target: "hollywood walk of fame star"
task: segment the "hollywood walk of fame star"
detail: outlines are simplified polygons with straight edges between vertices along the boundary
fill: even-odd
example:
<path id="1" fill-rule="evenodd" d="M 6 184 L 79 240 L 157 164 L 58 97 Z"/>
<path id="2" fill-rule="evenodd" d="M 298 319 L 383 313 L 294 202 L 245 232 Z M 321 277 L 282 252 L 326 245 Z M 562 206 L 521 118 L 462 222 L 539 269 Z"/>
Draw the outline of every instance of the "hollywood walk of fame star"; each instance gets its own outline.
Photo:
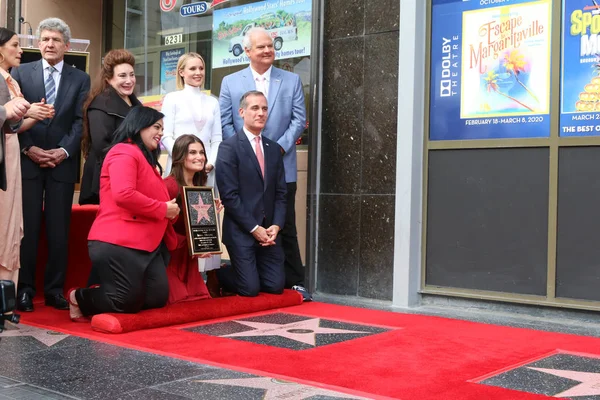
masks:
<path id="1" fill-rule="evenodd" d="M 24 337 L 29 336 L 34 338 L 49 347 L 61 341 L 69 336 L 65 334 L 58 332 L 42 329 L 37 328 L 25 325 L 21 325 L 16 329 L 12 329 L 3 331 L 0 335 L 0 339 L 4 338 L 13 337 Z"/>
<path id="2" fill-rule="evenodd" d="M 363 397 L 359 397 L 310 386 L 302 385 L 292 382 L 266 377 L 258 377 L 254 378 L 227 379 L 211 380 L 195 380 L 194 382 L 208 383 L 213 384 L 252 388 L 263 389 L 267 391 L 262 400 L 268 400 L 291 399 L 298 400 L 307 399 L 318 395 L 348 399 L 366 399 Z"/>
<path id="3" fill-rule="evenodd" d="M 253 330 L 223 335 L 223 337 L 240 337 L 263 336 L 278 336 L 283 337 L 310 345 L 316 346 L 316 334 L 370 334 L 370 332 L 358 331 L 330 328 L 319 327 L 320 318 L 314 318 L 302 321 L 285 324 L 278 324 L 236 320 L 235 322 L 254 328 Z"/>
<path id="4" fill-rule="evenodd" d="M 209 216 L 208 211 L 212 206 L 212 204 L 205 204 L 203 201 L 202 196 L 198 196 L 198 204 L 195 204 L 191 205 L 197 212 L 197 223 L 200 223 L 202 219 L 204 219 L 208 222 L 210 223 L 210 214 Z"/>
<path id="5" fill-rule="evenodd" d="M 553 396 L 554 397 L 564 397 L 591 396 L 600 395 L 600 373 L 584 372 L 568 370 L 550 369 L 545 368 L 527 367 L 529 369 L 576 381 L 581 382 L 580 384 Z"/>

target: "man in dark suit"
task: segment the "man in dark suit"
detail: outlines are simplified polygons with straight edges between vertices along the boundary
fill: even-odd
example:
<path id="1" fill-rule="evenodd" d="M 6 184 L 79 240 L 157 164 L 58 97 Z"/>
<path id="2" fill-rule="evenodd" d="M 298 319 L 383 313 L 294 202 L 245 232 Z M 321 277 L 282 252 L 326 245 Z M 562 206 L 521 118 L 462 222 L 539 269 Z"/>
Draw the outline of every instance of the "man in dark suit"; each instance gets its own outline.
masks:
<path id="1" fill-rule="evenodd" d="M 240 102 L 239 113 L 244 122 L 243 128 L 220 145 L 215 167 L 217 184 L 225 211 L 223 223 L 223 242 L 226 246 L 231 260 L 231 267 L 218 269 L 218 276 L 224 290 L 244 296 L 256 296 L 260 291 L 277 294 L 282 293 L 285 283 L 284 254 L 278 234 L 285 221 L 286 211 L 286 187 L 283 160 L 278 144 L 263 136 L 262 132 L 267 119 L 268 106 L 265 96 L 260 91 L 249 91 L 243 95 Z"/>
<path id="2" fill-rule="evenodd" d="M 68 309 L 68 304 L 63 295 L 63 287 L 67 268 L 68 238 L 74 185 L 78 177 L 82 128 L 82 106 L 90 87 L 90 79 L 86 73 L 64 63 L 64 54 L 68 50 L 71 33 L 67 23 L 57 18 L 47 18 L 40 23 L 37 30 L 42 60 L 24 64 L 12 70 L 12 76 L 19 84 L 25 99 L 32 103 L 43 101 L 54 106 L 55 114 L 52 119 L 44 119 L 27 131 L 19 135 L 21 151 L 24 227 L 24 237 L 21 244 L 21 266 L 19 278 L 17 305 L 20 311 L 33 311 L 32 299 L 35 295 L 35 277 L 39 237 L 43 213 L 45 218 L 48 244 L 48 260 L 45 271 L 44 286 L 45 303 L 58 309 Z"/>
<path id="3" fill-rule="evenodd" d="M 264 28 L 254 27 L 247 31 L 243 39 L 243 44 L 250 63 L 248 67 L 225 77 L 222 81 L 219 100 L 221 112 L 223 139 L 228 138 L 241 130 L 243 123 L 236 110 L 240 97 L 247 91 L 255 89 L 262 92 L 268 100 L 269 115 L 263 131 L 264 136 L 276 142 L 283 156 L 287 189 L 287 207 L 285 224 L 280 234 L 285 256 L 286 287 L 296 290 L 302 294 L 306 302 L 313 298 L 304 286 L 305 270 L 301 259 L 297 235 L 295 207 L 295 201 L 297 186 L 297 165 L 296 142 L 304 130 L 306 123 L 306 113 L 302 82 L 297 74 L 274 67 L 275 53 L 273 39 Z"/>

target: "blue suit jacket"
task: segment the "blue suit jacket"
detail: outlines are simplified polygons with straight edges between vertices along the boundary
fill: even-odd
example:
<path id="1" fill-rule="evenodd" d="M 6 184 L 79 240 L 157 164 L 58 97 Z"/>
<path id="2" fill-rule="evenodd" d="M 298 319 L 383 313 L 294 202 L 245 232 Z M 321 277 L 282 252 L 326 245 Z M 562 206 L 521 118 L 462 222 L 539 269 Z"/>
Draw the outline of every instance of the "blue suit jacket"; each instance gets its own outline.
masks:
<path id="1" fill-rule="evenodd" d="M 263 136 L 263 142 L 265 165 L 265 177 L 263 178 L 258 161 L 249 141 L 243 131 L 223 141 L 220 145 L 215 166 L 217 186 L 219 190 L 221 200 L 225 209 L 223 223 L 223 243 L 230 245 L 236 244 L 250 246 L 257 242 L 250 232 L 256 225 L 267 227 L 277 225 L 282 229 L 285 222 L 287 189 L 284 177 L 284 168 L 281 154 L 278 144 Z"/>
<path id="2" fill-rule="evenodd" d="M 80 152 L 80 146 L 82 131 L 82 111 L 83 103 L 90 89 L 90 79 L 88 74 L 65 63 L 63 67 L 55 103 L 55 118 L 40 121 L 29 130 L 19 135 L 19 142 L 22 149 L 28 146 L 36 146 L 46 150 L 63 147 L 70 156 L 52 170 L 52 177 L 58 181 L 69 183 L 74 183 L 78 179 Z M 42 61 L 34 61 L 12 69 L 11 75 L 18 83 L 25 99 L 31 103 L 37 102 L 46 97 L 45 90 Z M 22 155 L 21 159 L 23 179 L 34 179 L 39 175 L 41 168 L 26 155 Z"/>
<path id="3" fill-rule="evenodd" d="M 285 152 L 283 159 L 285 171 L 285 182 L 297 182 L 297 160 L 295 143 L 304 131 L 306 122 L 306 112 L 301 78 L 296 74 L 272 67 L 268 93 L 268 118 L 263 132 L 264 136 L 276 142 Z M 223 139 L 231 137 L 238 132 L 242 131 L 243 121 L 238 112 L 240 99 L 245 92 L 257 89 L 250 67 L 224 77 L 222 82 L 219 100 L 221 111 L 221 116 Z"/>

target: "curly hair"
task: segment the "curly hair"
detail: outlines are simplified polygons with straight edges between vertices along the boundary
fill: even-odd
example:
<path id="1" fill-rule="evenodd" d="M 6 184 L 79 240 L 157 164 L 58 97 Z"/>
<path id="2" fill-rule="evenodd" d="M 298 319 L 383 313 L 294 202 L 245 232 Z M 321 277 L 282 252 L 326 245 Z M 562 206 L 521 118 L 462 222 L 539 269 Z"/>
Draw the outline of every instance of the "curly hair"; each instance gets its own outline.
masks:
<path id="1" fill-rule="evenodd" d="M 104 57 L 102 67 L 94 81 L 93 85 L 83 106 L 83 130 L 81 148 L 84 155 L 86 158 L 89 153 L 91 145 L 91 138 L 89 129 L 88 108 L 94 99 L 109 87 L 108 81 L 113 78 L 115 67 L 122 64 L 128 64 L 135 68 L 135 58 L 133 54 L 124 49 L 115 49 L 109 51 Z"/>

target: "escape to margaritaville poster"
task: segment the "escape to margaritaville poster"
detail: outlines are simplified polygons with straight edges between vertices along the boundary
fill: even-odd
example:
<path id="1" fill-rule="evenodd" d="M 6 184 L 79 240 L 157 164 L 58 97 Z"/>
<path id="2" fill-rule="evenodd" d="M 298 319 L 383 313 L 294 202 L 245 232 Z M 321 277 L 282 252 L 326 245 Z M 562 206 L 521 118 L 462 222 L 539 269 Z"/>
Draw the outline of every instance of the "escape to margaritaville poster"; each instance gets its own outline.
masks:
<path id="1" fill-rule="evenodd" d="M 563 0 L 563 9 L 561 71 L 561 101 L 560 136 L 592 136 L 600 135 L 600 25 L 600 1 L 588 0 Z"/>
<path id="2" fill-rule="evenodd" d="M 551 0 L 531 1 L 518 0 L 472 1 L 433 0 L 432 10 L 430 133 L 430 140 L 451 140 L 507 138 L 543 137 L 549 135 L 550 77 Z"/>

